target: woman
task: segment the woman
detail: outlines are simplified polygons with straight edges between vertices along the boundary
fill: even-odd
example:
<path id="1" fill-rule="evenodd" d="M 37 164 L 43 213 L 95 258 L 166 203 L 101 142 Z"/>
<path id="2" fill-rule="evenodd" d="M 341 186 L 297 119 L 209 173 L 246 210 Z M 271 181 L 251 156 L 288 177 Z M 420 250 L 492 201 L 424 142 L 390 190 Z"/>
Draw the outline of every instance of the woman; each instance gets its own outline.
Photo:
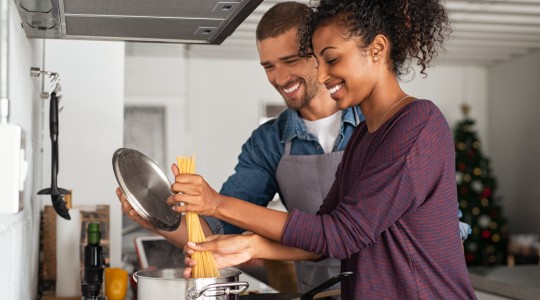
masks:
<path id="1" fill-rule="evenodd" d="M 407 71 L 406 61 L 414 59 L 424 73 L 448 31 L 448 19 L 444 6 L 437 0 L 410 1 L 398 0 L 361 1 L 322 0 L 314 10 L 301 36 L 301 55 L 315 55 L 318 62 L 318 80 L 328 88 L 339 109 L 359 105 L 366 118 L 356 129 L 346 149 L 334 183 L 316 216 L 294 210 L 289 214 L 252 206 L 240 200 L 219 195 L 198 175 L 178 175 L 172 189 L 178 193 L 170 201 L 186 203 L 177 211 L 193 211 L 213 216 L 256 233 L 251 235 L 210 237 L 210 242 L 197 245 L 188 244 L 187 254 L 202 250 L 212 250 L 220 267 L 234 265 L 255 257 L 290 260 L 307 259 L 314 260 L 326 257 L 342 258 L 342 270 L 355 272 L 342 283 L 342 299 L 475 299 L 465 263 L 458 232 L 454 150 L 452 135 L 445 118 L 430 100 L 418 100 L 406 94 L 399 86 L 398 77 Z M 197 262 L 188 259 L 188 264 L 192 266 Z"/>

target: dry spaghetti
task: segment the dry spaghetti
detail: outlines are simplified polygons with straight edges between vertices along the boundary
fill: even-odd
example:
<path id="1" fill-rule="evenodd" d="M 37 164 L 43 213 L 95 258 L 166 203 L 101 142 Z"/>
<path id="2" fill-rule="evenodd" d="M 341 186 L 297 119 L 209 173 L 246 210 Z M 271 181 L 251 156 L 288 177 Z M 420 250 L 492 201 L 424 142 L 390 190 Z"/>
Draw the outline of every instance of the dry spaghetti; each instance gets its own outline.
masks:
<path id="1" fill-rule="evenodd" d="M 216 266 L 216 263 L 210 251 L 198 251 L 194 253 L 193 258 L 196 262 L 196 264 L 192 269 L 192 278 L 204 278 L 219 277 L 219 272 Z M 192 212 L 188 212 L 185 214 L 188 233 L 188 240 L 192 242 L 198 243 L 206 241 L 206 239 L 197 213 Z M 188 173 L 192 174 L 195 173 L 195 156 L 189 157 L 181 156 L 177 156 L 177 162 L 180 173 Z"/>

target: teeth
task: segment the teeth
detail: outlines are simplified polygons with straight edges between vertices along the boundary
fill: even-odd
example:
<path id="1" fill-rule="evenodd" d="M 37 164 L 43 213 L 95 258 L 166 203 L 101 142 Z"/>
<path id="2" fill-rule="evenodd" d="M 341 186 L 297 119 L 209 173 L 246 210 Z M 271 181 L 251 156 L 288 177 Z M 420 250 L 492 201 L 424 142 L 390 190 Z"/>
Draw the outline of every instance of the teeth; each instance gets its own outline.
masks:
<path id="1" fill-rule="evenodd" d="M 342 86 L 342 84 L 339 84 L 329 89 L 330 94 L 333 94 L 339 90 Z"/>
<path id="2" fill-rule="evenodd" d="M 289 88 L 283 88 L 283 91 L 287 93 L 291 93 L 298 89 L 300 85 L 301 84 L 297 83 L 296 84 Z"/>

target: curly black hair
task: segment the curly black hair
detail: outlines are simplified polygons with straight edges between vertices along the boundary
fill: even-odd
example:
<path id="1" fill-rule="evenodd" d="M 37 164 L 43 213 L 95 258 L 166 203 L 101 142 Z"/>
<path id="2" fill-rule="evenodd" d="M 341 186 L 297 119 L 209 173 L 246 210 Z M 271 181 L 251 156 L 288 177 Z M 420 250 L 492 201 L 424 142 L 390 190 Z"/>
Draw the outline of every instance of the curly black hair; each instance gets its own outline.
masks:
<path id="1" fill-rule="evenodd" d="M 426 75 L 425 70 L 430 66 L 430 62 L 438 55 L 439 48 L 443 49 L 442 44 L 451 31 L 445 6 L 438 0 L 321 0 L 315 1 L 311 0 L 309 5 L 313 8 L 308 17 L 306 23 L 300 31 L 300 56 L 307 57 L 314 55 L 311 42 L 313 33 L 316 28 L 335 22 L 343 30 L 345 38 L 360 37 L 363 44 L 358 46 L 364 47 L 370 44 L 378 34 L 384 34 L 389 40 L 391 45 L 389 54 L 392 72 L 398 76 L 409 73 L 411 60 L 416 58 L 422 74 Z"/>

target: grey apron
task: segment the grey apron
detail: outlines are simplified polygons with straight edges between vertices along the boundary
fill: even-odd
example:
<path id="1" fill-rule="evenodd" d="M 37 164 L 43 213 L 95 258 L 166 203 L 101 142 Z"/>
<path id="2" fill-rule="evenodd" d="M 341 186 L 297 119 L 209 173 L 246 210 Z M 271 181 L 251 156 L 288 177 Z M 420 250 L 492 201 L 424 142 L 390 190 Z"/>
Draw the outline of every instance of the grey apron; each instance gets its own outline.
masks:
<path id="1" fill-rule="evenodd" d="M 317 155 L 290 155 L 291 141 L 285 144 L 285 152 L 278 165 L 276 172 L 276 177 L 286 206 L 289 211 L 295 208 L 302 211 L 314 214 L 318 211 L 333 183 L 335 178 L 335 173 L 343 155 L 343 151 Z M 336 259 L 327 259 L 319 262 L 303 261 L 295 262 L 296 266 L 297 279 L 300 291 L 305 292 L 326 280 L 340 273 L 340 260 Z M 329 289 L 339 289 L 339 283 Z"/>

